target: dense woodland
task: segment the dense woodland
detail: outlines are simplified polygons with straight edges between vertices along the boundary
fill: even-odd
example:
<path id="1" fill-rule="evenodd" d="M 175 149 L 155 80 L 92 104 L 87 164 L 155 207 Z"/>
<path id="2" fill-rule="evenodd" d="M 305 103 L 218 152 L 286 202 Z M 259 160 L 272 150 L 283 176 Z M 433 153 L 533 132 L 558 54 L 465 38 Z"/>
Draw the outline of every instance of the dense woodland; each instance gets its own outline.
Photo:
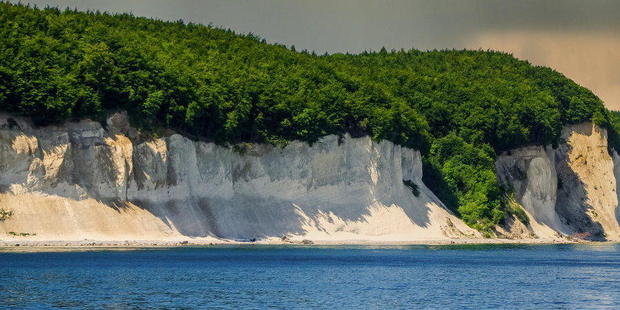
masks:
<path id="1" fill-rule="evenodd" d="M 510 190 L 501 188 L 496 179 L 493 160 L 498 152 L 529 144 L 557 144 L 562 126 L 566 124 L 592 120 L 607 128 L 620 123 L 620 117 L 609 112 L 595 95 L 552 69 L 535 66 L 504 53 L 489 51 L 427 51 L 409 50 L 320 55 L 266 42 L 253 35 L 244 35 L 203 25 L 159 21 L 125 14 L 113 15 L 53 9 L 35 9 L 25 6 L 0 3 L 0 110 L 29 116 L 40 125 L 87 117 L 102 120 L 111 110 L 127 110 L 136 126 L 148 130 L 165 127 L 218 143 L 263 142 L 283 145 L 294 139 L 312 142 L 327 134 L 369 135 L 378 140 L 384 139 L 423 151 L 425 161 L 425 183 L 471 226 L 487 232 L 510 212 L 505 199 Z M 611 130 L 612 143 L 619 145 L 617 135 Z"/>

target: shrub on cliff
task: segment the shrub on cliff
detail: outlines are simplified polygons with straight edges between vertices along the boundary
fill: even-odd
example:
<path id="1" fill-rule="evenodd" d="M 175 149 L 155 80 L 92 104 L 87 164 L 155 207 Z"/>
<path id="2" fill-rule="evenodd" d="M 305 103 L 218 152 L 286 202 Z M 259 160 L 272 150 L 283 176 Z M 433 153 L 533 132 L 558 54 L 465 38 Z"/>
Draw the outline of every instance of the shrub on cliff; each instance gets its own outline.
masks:
<path id="1" fill-rule="evenodd" d="M 10 218 L 13 214 L 13 212 L 9 210 L 1 209 L 0 210 L 0 222 L 2 222 Z"/>
<path id="2" fill-rule="evenodd" d="M 440 191 L 436 193 L 440 199 L 452 209 L 457 211 L 467 224 L 481 231 L 489 231 L 494 226 L 498 224 L 504 216 L 504 205 L 502 191 L 497 182 L 494 168 L 493 150 L 489 145 L 476 146 L 467 142 L 453 132 L 444 137 L 434 141 L 428 156 L 428 163 L 439 173 L 434 177 L 440 177 L 448 189 L 447 196 L 445 191 Z M 434 184 L 438 180 L 432 180 L 429 184 Z"/>

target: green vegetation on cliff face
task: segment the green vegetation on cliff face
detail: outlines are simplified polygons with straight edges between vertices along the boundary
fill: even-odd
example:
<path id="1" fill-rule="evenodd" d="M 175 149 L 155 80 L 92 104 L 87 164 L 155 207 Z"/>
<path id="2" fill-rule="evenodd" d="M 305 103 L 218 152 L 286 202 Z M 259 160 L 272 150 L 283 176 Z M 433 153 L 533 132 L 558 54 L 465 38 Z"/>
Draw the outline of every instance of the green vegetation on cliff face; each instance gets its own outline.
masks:
<path id="1" fill-rule="evenodd" d="M 605 118 L 601 121 L 597 121 L 598 123 L 602 123 L 604 127 L 608 128 L 608 139 L 609 145 L 617 151 L 620 151 L 620 111 L 610 111 L 607 118 Z"/>
<path id="2" fill-rule="evenodd" d="M 0 2 L 0 110 L 31 116 L 36 123 L 44 124 L 86 117 L 101 119 L 107 110 L 126 109 L 135 123 L 144 128 L 168 127 L 220 143 L 259 142 L 282 144 L 294 139 L 312 142 L 327 134 L 367 135 L 422 150 L 425 156 L 425 182 L 470 225 L 485 231 L 498 223 L 507 210 L 504 191 L 497 183 L 493 164 L 496 152 L 527 144 L 557 144 L 563 124 L 593 120 L 610 128 L 612 118 L 599 99 L 589 91 L 550 69 L 531 65 L 504 53 L 476 51 L 408 51 L 365 53 L 354 55 L 337 54 L 320 56 L 266 43 L 251 35 L 242 35 L 201 25 L 165 22 L 126 15 L 111 15 L 50 9 L 40 10 Z"/>

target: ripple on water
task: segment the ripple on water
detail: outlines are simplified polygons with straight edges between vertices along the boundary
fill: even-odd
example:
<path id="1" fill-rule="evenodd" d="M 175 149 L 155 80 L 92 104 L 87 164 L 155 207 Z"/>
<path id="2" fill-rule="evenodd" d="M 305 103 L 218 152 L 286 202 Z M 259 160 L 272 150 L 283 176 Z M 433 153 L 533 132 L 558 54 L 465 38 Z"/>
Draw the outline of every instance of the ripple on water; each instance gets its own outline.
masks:
<path id="1" fill-rule="evenodd" d="M 157 249 L 137 249 L 129 251 L 99 250 L 95 251 L 0 253 L 0 308 L 179 308 L 305 308 L 384 308 L 502 308 L 525 309 L 556 308 L 615 308 L 620 302 L 620 247 L 616 244 L 599 245 L 534 245 L 412 246 L 379 247 L 347 246 L 333 247 L 235 246 Z"/>

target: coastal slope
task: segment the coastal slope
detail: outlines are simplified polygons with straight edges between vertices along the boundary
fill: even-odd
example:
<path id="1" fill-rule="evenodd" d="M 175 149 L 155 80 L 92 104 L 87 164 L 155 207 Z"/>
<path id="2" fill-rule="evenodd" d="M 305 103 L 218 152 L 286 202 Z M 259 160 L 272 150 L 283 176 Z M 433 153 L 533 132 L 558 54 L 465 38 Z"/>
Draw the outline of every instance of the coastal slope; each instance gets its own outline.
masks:
<path id="1" fill-rule="evenodd" d="M 0 224 L 0 232 L 5 240 L 54 241 L 120 241 L 124 240 L 161 241 L 191 240 L 209 242 L 239 241 L 345 243 L 435 242 L 485 240 L 480 233 L 469 227 L 446 207 L 422 181 L 421 152 L 386 141 L 377 142 L 368 137 L 328 136 L 311 145 L 296 140 L 281 148 L 266 144 L 240 144 L 228 147 L 191 139 L 175 133 L 160 138 L 146 137 L 130 125 L 126 113 L 116 113 L 107 119 L 105 126 L 93 121 L 68 122 L 57 126 L 36 127 L 27 119 L 4 114 L 0 118 L 0 209 L 9 214 Z M 511 200 L 526 212 L 527 222 L 512 215 L 495 228 L 497 238 L 534 242 L 578 240 L 620 240 L 618 209 L 617 179 L 620 175 L 620 156 L 608 147 L 606 130 L 588 122 L 565 127 L 559 146 L 528 146 L 505 152 L 495 160 L 499 181 L 513 196 Z"/>
<path id="2" fill-rule="evenodd" d="M 0 120 L 0 208 L 11 211 L 12 215 L 0 224 L 0 233 L 30 234 L 31 240 L 174 240 L 186 238 L 209 238 L 213 240 L 278 240 L 328 242 L 405 242 L 479 238 L 480 234 L 466 225 L 449 211 L 422 182 L 422 166 L 420 152 L 385 141 L 376 142 L 367 137 L 358 138 L 327 136 L 312 145 L 295 141 L 282 148 L 261 144 L 245 144 L 229 147 L 191 140 L 178 134 L 141 141 L 136 130 L 130 127 L 125 114 L 117 113 L 108 119 L 105 130 L 99 123 L 87 120 L 56 126 L 34 128 L 28 120 L 4 115 Z"/>
<path id="3" fill-rule="evenodd" d="M 617 190 L 620 165 L 618 154 L 612 149 L 610 154 L 607 131 L 589 122 L 566 126 L 562 132 L 561 143 L 555 150 L 552 146 L 530 146 L 516 149 L 501 154 L 496 162 L 498 177 L 506 187 L 513 189 L 516 201 L 524 208 L 530 219 L 529 231 L 538 237 L 571 236 L 579 239 L 598 240 L 620 240 L 620 231 L 618 209 L 618 194 Z"/>

